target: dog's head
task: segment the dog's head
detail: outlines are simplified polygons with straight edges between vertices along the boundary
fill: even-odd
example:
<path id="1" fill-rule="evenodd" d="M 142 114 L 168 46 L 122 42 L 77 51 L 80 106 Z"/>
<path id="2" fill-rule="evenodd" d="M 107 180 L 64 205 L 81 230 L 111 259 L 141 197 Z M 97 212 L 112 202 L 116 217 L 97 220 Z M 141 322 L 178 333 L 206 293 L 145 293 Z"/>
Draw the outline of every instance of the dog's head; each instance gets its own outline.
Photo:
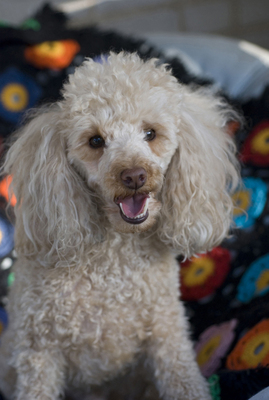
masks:
<path id="1" fill-rule="evenodd" d="M 164 66 L 155 68 L 156 61 L 144 62 L 135 55 L 113 54 L 101 65 L 89 60 L 70 77 L 70 82 L 65 85 L 63 108 L 68 126 L 65 132 L 67 143 L 67 157 L 69 162 L 90 187 L 96 192 L 104 212 L 113 228 L 121 232 L 139 232 L 147 230 L 154 224 L 161 208 L 160 194 L 167 168 L 178 145 L 177 137 L 178 131 L 178 116 L 174 104 L 179 102 L 181 97 L 178 82 L 166 70 Z"/>
<path id="2" fill-rule="evenodd" d="M 77 261 L 77 253 L 84 254 L 92 243 L 100 241 L 108 229 L 126 233 L 138 233 L 153 229 L 163 241 L 173 245 L 181 253 L 188 256 L 197 251 L 203 251 L 217 244 L 228 232 L 231 219 L 232 204 L 229 194 L 236 186 L 238 181 L 234 145 L 225 131 L 225 126 L 232 113 L 222 101 L 203 91 L 193 91 L 179 84 L 165 65 L 157 65 L 156 59 L 144 62 L 135 54 L 112 54 L 100 64 L 88 59 L 75 73 L 64 86 L 62 102 L 33 118 L 7 154 L 6 171 L 14 175 L 14 191 L 17 198 L 17 245 L 21 252 L 44 253 L 49 261 L 53 254 L 69 260 L 69 264 Z"/>

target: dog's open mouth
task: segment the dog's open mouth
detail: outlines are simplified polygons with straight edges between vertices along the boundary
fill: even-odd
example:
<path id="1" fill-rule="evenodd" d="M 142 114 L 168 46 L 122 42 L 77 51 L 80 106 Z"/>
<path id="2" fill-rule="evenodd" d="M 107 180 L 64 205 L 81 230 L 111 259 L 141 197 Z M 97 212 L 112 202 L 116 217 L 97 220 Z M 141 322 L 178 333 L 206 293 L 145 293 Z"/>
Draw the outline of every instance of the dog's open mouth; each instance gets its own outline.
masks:
<path id="1" fill-rule="evenodd" d="M 118 197 L 115 201 L 118 205 L 120 209 L 120 213 L 123 220 L 131 224 L 139 224 L 143 222 L 147 219 L 149 215 L 148 208 L 149 198 L 150 198 L 149 194 L 141 193 L 135 193 L 133 196 L 125 197 L 126 198 Z"/>

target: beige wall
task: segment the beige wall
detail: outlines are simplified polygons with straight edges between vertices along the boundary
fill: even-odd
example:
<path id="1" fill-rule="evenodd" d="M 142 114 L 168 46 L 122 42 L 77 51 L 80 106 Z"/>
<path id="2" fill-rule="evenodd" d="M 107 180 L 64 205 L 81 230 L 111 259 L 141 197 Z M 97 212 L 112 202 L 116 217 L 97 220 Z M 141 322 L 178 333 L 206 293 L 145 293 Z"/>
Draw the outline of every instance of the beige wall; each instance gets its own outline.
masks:
<path id="1" fill-rule="evenodd" d="M 159 0 L 123 0 L 121 1 L 112 1 L 101 4 L 95 7 L 81 18 L 84 22 L 89 21 L 96 22 L 104 26 L 119 29 L 128 33 L 137 33 L 162 31 L 169 32 L 190 32 L 218 34 L 248 40 L 265 47 L 269 49 L 269 0 Z"/>
<path id="2" fill-rule="evenodd" d="M 269 0 L 110 0 L 106 1 L 100 0 L 76 0 L 77 6 L 83 7 L 88 1 L 88 5 L 100 2 L 99 4 L 85 8 L 78 12 L 71 14 L 75 25 L 87 25 L 95 23 L 103 27 L 116 29 L 122 32 L 142 35 L 147 32 L 167 32 L 171 33 L 182 32 L 191 32 L 216 34 L 248 40 L 269 49 Z M 0 19 L 8 19 L 13 22 L 23 19 L 26 14 L 30 15 L 44 0 L 0 0 Z M 57 5 L 64 3 L 74 4 L 75 0 L 52 0 Z"/>

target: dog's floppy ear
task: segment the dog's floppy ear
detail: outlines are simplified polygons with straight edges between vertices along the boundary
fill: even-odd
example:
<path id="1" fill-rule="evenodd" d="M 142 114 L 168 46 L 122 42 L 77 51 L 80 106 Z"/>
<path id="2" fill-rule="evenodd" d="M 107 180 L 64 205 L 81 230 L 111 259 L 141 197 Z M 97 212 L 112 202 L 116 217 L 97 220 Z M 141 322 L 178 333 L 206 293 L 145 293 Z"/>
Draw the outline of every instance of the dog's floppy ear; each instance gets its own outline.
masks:
<path id="1" fill-rule="evenodd" d="M 178 252 L 186 257 L 209 250 L 219 244 L 227 234 L 231 225 L 233 206 L 231 194 L 237 186 L 239 181 L 238 164 L 235 154 L 236 150 L 233 141 L 226 131 L 226 125 L 230 118 L 237 118 L 234 112 L 221 100 L 203 89 L 197 90 L 192 90 L 187 87 L 182 87 L 182 98 L 178 116 L 178 147 L 168 168 L 162 192 L 162 200 L 163 204 L 159 234 L 163 241 L 173 246 Z"/>
<path id="2" fill-rule="evenodd" d="M 86 255 L 89 244 L 96 240 L 100 233 L 96 221 L 96 210 L 93 206 L 90 193 L 83 181 L 68 163 L 66 155 L 66 143 L 65 138 L 61 131 L 59 109 L 50 109 L 37 115 L 17 134 L 17 139 L 8 151 L 5 162 L 4 171 L 13 176 L 12 189 L 17 199 L 17 204 L 15 208 L 16 220 L 16 232 L 15 241 L 17 252 L 29 257 L 34 256 L 42 265 L 63 265 L 67 259 L 69 265 L 75 265 L 78 261 L 83 262 L 83 255 Z"/>

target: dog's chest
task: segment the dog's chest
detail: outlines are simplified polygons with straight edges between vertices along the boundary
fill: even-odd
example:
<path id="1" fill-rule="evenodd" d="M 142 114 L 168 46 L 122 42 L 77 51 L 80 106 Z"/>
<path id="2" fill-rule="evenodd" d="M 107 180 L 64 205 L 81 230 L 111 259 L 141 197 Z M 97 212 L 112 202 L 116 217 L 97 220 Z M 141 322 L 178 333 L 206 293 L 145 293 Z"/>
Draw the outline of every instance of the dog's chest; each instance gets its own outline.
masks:
<path id="1" fill-rule="evenodd" d="M 160 310 L 163 295 L 167 302 L 173 286 L 175 288 L 173 297 L 177 298 L 176 284 L 177 278 L 177 268 L 173 257 L 166 254 L 158 248 L 151 252 L 136 252 L 128 246 L 121 247 L 118 252 L 109 250 L 101 252 L 98 248 L 99 253 L 104 254 L 103 258 L 95 259 L 90 265 L 71 271 L 67 269 L 46 270 L 42 268 L 35 275 L 35 283 L 32 282 L 33 274 L 29 272 L 26 279 L 21 284 L 17 278 L 18 291 L 22 291 L 24 300 L 20 302 L 21 315 L 26 315 L 28 323 L 32 321 L 33 325 L 32 332 L 38 324 L 38 334 L 35 338 L 36 345 L 41 348 L 45 342 L 47 346 L 55 346 L 62 351 L 67 362 L 70 381 L 81 381 L 97 383 L 116 374 L 119 370 L 132 361 L 135 356 L 143 350 L 146 339 L 151 337 L 156 310 Z M 29 281 L 30 287 L 26 290 L 24 284 Z M 28 317 L 31 310 L 31 318 Z"/>
<path id="2" fill-rule="evenodd" d="M 64 325 L 69 331 L 75 341 L 87 340 L 94 344 L 101 341 L 103 342 L 111 336 L 115 335 L 119 336 L 136 337 L 142 339 L 144 338 L 143 330 L 150 322 L 150 311 L 153 293 L 150 287 L 147 274 L 135 273 L 119 275 L 112 273 L 102 276 L 93 272 L 83 276 L 76 281 L 67 283 L 62 292 L 60 292 L 55 304 L 59 308 L 57 313 L 59 317 L 56 322 L 55 329 L 61 331 Z"/>
<path id="3" fill-rule="evenodd" d="M 119 274 L 114 271 L 101 276 L 94 272 L 83 275 L 78 281 L 69 286 L 69 290 L 65 290 L 57 300 L 58 312 L 59 317 L 56 322 L 54 327 L 56 335 L 61 338 L 60 343 L 65 349 L 70 366 L 74 365 L 74 371 L 81 370 L 83 375 L 87 374 L 86 381 L 92 380 L 95 382 L 113 374 L 131 361 L 141 349 L 142 344 L 147 337 L 151 335 L 152 301 L 153 294 L 148 281 L 148 275 L 140 272 L 126 271 Z"/>

